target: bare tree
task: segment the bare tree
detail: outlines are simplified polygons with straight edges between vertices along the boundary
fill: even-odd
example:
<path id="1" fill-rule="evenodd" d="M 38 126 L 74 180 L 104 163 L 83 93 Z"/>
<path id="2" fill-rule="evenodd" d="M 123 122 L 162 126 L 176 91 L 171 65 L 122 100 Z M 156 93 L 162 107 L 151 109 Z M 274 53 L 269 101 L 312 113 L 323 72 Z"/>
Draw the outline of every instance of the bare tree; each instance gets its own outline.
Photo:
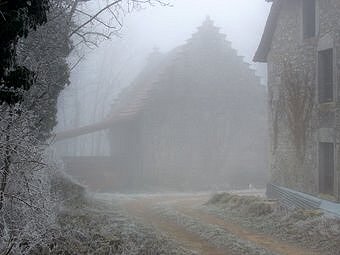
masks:
<path id="1" fill-rule="evenodd" d="M 111 38 L 113 36 L 119 36 L 119 33 L 123 25 L 124 17 L 131 12 L 141 9 L 148 5 L 152 6 L 157 4 L 163 6 L 169 6 L 171 3 L 160 0 L 107 0 L 103 1 L 104 5 L 102 6 L 98 6 L 92 11 L 88 4 L 83 2 L 90 2 L 92 1 L 76 0 L 70 1 L 70 11 L 69 22 L 75 24 L 74 28 L 70 31 L 69 36 L 75 39 L 75 45 L 84 44 L 88 47 L 97 47 L 99 41 Z"/>
<path id="2" fill-rule="evenodd" d="M 76 67 L 84 58 L 88 49 L 87 48 L 93 49 L 99 45 L 101 41 L 106 40 L 114 36 L 120 36 L 120 32 L 124 22 L 124 18 L 130 13 L 144 8 L 150 6 L 167 6 L 171 5 L 167 2 L 159 0 L 149 0 L 145 1 L 135 0 L 106 0 L 95 2 L 91 1 L 69 0 L 69 5 L 67 5 L 69 16 L 69 21 L 71 28 L 68 35 L 73 40 L 73 49 L 71 61 L 73 63 L 71 68 Z M 108 99 L 109 93 L 102 92 L 108 84 L 104 84 L 92 92 L 96 95 L 98 103 L 94 105 L 92 121 L 98 121 L 104 113 L 107 113 L 107 109 L 103 110 L 104 104 L 109 106 Z M 92 150 L 90 147 L 87 153 L 95 153 L 95 144 L 94 140 L 101 141 L 104 133 L 99 133 L 97 134 L 92 134 L 91 137 L 80 139 L 74 139 L 75 143 L 72 147 L 84 148 L 88 147 L 83 143 L 92 144 Z M 77 91 L 76 86 L 73 91 L 74 99 L 71 100 L 76 103 Z M 75 119 L 80 117 L 77 115 L 73 114 Z M 125 65 L 121 65 L 118 69 L 121 69 Z M 117 75 L 117 81 L 119 78 L 117 73 Z M 82 146 L 79 145 L 83 142 Z M 71 127 L 75 128 L 76 126 Z"/>
<path id="3" fill-rule="evenodd" d="M 36 121 L 36 114 L 32 111 L 27 110 L 22 104 L 18 103 L 14 107 L 4 104 L 0 105 L 0 158 L 2 159 L 0 165 L 0 176 L 1 180 L 0 193 L 0 251 L 4 254 L 8 254 L 12 251 L 16 254 L 26 254 L 35 243 L 41 241 L 40 237 L 45 233 L 46 229 L 54 221 L 53 204 L 49 192 L 50 168 L 45 159 L 45 146 L 42 146 L 41 141 L 37 139 L 39 131 L 32 128 L 31 123 Z"/>
<path id="4" fill-rule="evenodd" d="M 100 40 L 107 39 L 120 30 L 124 15 L 147 4 L 163 3 L 159 1 L 139 1 L 135 0 L 107 1 L 105 5 L 92 12 L 87 8 L 84 0 L 50 0 L 50 10 L 47 23 L 35 32 L 30 33 L 28 38 L 21 41 L 18 47 L 18 60 L 23 66 L 27 66 L 35 72 L 34 84 L 30 90 L 23 93 L 23 100 L 12 106 L 4 103 L 0 105 L 0 253 L 7 254 L 26 254 L 30 252 L 30 248 L 40 241 L 40 238 L 54 219 L 54 214 L 52 209 L 54 205 L 49 196 L 49 182 L 52 176 L 50 164 L 45 158 L 46 149 L 48 146 L 45 142 L 56 123 L 55 117 L 56 111 L 56 101 L 60 92 L 67 84 L 70 71 L 65 60 L 77 45 L 96 46 Z M 71 37 L 75 45 L 69 42 Z M 75 65 L 81 60 L 76 61 Z"/>

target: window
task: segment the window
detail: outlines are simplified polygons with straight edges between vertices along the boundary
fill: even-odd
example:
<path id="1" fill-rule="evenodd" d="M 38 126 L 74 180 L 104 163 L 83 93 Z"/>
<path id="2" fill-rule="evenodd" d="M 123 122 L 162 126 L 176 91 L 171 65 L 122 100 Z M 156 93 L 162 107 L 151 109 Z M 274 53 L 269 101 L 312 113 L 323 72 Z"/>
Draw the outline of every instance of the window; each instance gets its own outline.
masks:
<path id="1" fill-rule="evenodd" d="M 306 38 L 314 37 L 316 32 L 316 0 L 303 0 L 303 37 Z"/>
<path id="2" fill-rule="evenodd" d="M 331 195 L 333 194 L 334 182 L 334 144 L 332 143 L 319 143 L 319 193 L 329 194 Z"/>
<path id="3" fill-rule="evenodd" d="M 319 102 L 322 103 L 329 102 L 333 101 L 333 49 L 326 49 L 328 50 L 319 51 L 318 56 L 318 86 Z"/>

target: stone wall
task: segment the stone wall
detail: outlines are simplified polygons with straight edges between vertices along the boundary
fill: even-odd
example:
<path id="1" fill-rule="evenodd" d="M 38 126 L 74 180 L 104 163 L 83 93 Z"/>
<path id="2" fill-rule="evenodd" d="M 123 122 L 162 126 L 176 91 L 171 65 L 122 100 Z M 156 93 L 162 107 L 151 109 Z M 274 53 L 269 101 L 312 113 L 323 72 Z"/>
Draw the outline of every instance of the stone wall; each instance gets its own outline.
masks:
<path id="1" fill-rule="evenodd" d="M 338 179 L 340 168 L 339 148 L 338 144 L 340 136 L 340 106 L 338 102 L 340 94 L 339 85 L 340 72 L 337 72 L 340 64 L 340 39 L 339 34 L 340 30 L 340 2 L 337 0 L 323 0 L 317 1 L 317 36 L 303 40 L 302 27 L 302 0 L 284 0 L 282 4 L 282 8 L 279 17 L 277 26 L 268 57 L 268 64 L 269 118 L 269 122 L 271 141 L 271 157 L 270 162 L 272 174 L 272 181 L 277 184 L 292 188 L 301 191 L 314 194 L 318 193 L 318 174 L 318 142 L 334 142 L 336 151 L 335 162 L 336 167 L 334 195 L 338 196 Z M 296 164 L 296 152 L 292 142 L 291 134 L 285 117 L 281 118 L 278 122 L 275 122 L 276 103 L 279 99 L 280 86 L 282 86 L 282 71 L 284 62 L 290 63 L 292 67 L 300 72 L 308 73 L 311 86 L 315 87 L 315 103 L 311 120 L 308 131 L 308 137 L 306 145 L 305 158 L 303 164 Z M 317 98 L 317 58 L 318 50 L 322 50 L 325 47 L 333 47 L 335 54 L 335 97 L 334 102 L 330 103 L 319 104 Z"/>

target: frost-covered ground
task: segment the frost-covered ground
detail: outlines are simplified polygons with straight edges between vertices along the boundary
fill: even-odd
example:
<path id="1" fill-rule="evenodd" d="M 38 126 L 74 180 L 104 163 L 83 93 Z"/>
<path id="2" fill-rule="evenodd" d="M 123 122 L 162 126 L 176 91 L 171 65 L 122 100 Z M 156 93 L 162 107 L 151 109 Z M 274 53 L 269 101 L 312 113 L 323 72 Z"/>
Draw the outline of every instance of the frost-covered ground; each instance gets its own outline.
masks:
<path id="1" fill-rule="evenodd" d="M 184 247 L 191 248 L 199 254 L 217 254 L 240 255 L 266 255 L 283 254 L 264 246 L 260 245 L 255 241 L 248 238 L 237 232 L 231 231 L 224 226 L 223 222 L 215 221 L 214 217 L 211 219 L 200 216 L 207 208 L 203 204 L 207 202 L 212 194 L 202 193 L 199 194 L 164 194 L 150 195 L 120 196 L 104 195 L 105 199 L 109 199 L 118 200 L 114 203 L 121 203 L 123 207 L 128 208 L 128 214 L 136 216 L 139 221 L 147 225 L 151 223 L 157 228 L 164 233 L 168 233 L 172 239 L 184 243 Z M 258 191 L 255 197 L 261 197 L 263 193 Z M 195 246 L 198 240 L 200 247 Z M 311 255 L 308 253 L 302 253 L 299 255 L 306 254 Z M 295 255 L 297 253 L 289 253 Z"/>
<path id="2" fill-rule="evenodd" d="M 180 254 L 187 255 L 193 255 L 194 253 L 184 249 L 164 235 L 147 226 L 142 225 L 136 222 L 131 218 L 127 217 L 121 209 L 113 203 L 104 203 L 95 199 L 90 199 L 87 203 L 86 207 L 74 208 L 65 208 L 61 213 L 59 219 L 63 234 L 59 243 L 59 249 L 54 249 L 53 254 L 102 254 L 151 255 L 161 254 L 170 255 Z M 63 251 L 67 253 L 59 253 Z"/>
<path id="3" fill-rule="evenodd" d="M 266 250 L 249 241 L 243 239 L 236 235 L 225 230 L 217 225 L 209 224 L 203 222 L 199 219 L 184 214 L 178 211 L 170 206 L 163 205 L 159 205 L 155 210 L 163 217 L 169 220 L 174 221 L 178 224 L 184 227 L 192 233 L 197 235 L 215 246 L 220 248 L 224 248 L 229 251 L 226 254 L 234 255 L 232 254 L 243 255 L 275 255 L 275 253 Z"/>
<path id="4" fill-rule="evenodd" d="M 269 205 L 265 200 L 258 199 L 250 197 L 241 200 L 240 197 L 225 194 L 219 197 L 217 196 L 207 204 L 201 207 L 201 209 L 215 215 L 228 222 L 233 222 L 245 228 L 269 235 L 284 241 L 314 250 L 323 255 L 336 255 L 340 254 L 340 219 L 325 215 L 319 211 L 303 211 L 301 210 L 291 211 L 274 204 Z M 272 205 L 272 208 L 267 207 Z"/>
<path id="5" fill-rule="evenodd" d="M 255 193 L 247 191 L 243 192 L 233 192 L 233 194 L 223 194 L 212 198 L 207 194 L 166 194 L 127 196 L 115 196 L 116 203 L 125 203 L 129 213 L 136 216 L 138 221 L 146 225 L 150 224 L 150 217 L 154 227 L 165 233 L 174 232 L 169 236 L 173 240 L 178 241 L 182 238 L 190 243 L 191 238 L 201 240 L 202 246 L 208 245 L 217 249 L 221 253 L 209 253 L 200 249 L 194 250 L 200 254 L 214 254 L 247 255 L 257 254 L 310 255 L 320 254 L 325 255 L 335 255 L 340 254 L 340 224 L 339 220 L 327 217 L 318 211 L 298 211 L 290 212 L 278 206 L 275 202 L 266 200 L 261 191 Z M 175 227 L 175 231 L 167 226 L 169 225 Z M 177 231 L 182 231 L 182 235 L 177 235 Z"/>
<path id="6" fill-rule="evenodd" d="M 86 197 L 65 204 L 58 217 L 58 227 L 48 235 L 46 245 L 38 248 L 34 254 L 108 254 L 151 255 L 155 254 L 188 255 L 196 254 L 235 255 L 308 255 L 316 254 L 329 255 L 340 255 L 340 224 L 339 220 L 326 217 L 318 211 L 301 211 L 289 212 L 284 210 L 271 201 L 266 201 L 259 192 L 252 196 L 246 193 L 241 196 L 233 194 L 211 195 L 206 193 L 194 194 L 154 194 L 132 195 L 106 194 L 92 194 L 90 198 Z"/>

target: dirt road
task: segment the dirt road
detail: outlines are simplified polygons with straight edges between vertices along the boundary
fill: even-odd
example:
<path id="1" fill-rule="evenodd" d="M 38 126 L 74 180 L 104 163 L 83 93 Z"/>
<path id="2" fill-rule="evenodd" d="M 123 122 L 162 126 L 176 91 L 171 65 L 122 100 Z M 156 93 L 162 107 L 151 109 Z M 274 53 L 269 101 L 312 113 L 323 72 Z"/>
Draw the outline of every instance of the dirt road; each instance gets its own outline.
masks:
<path id="1" fill-rule="evenodd" d="M 140 196 L 127 199 L 121 199 L 122 205 L 130 215 L 134 217 L 146 224 L 151 225 L 184 247 L 196 252 L 197 254 L 212 255 L 226 254 L 231 255 L 261 254 L 265 255 L 269 254 L 290 255 L 317 255 L 313 251 L 304 249 L 272 237 L 243 228 L 231 222 L 227 222 L 212 214 L 205 211 L 200 208 L 210 197 L 207 193 L 202 195 L 168 195 Z"/>

